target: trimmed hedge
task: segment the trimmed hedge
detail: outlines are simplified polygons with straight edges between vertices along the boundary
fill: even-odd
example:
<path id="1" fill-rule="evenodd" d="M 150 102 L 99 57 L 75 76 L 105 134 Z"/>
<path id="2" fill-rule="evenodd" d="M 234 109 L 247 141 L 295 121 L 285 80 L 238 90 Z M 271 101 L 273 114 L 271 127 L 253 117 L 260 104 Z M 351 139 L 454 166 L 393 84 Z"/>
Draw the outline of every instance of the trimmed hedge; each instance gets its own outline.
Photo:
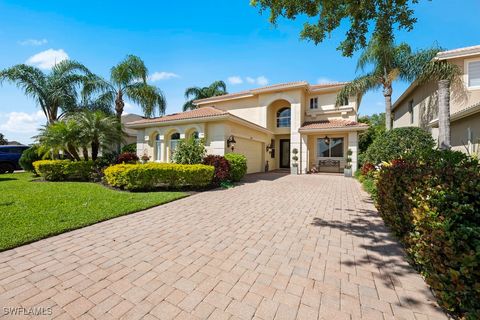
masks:
<path id="1" fill-rule="evenodd" d="M 33 166 L 36 172 L 47 181 L 63 181 L 67 180 L 78 181 L 88 181 L 90 178 L 93 169 L 94 161 L 81 161 L 59 160 L 41 160 L 33 162 Z"/>
<path id="2" fill-rule="evenodd" d="M 405 127 L 401 128 L 395 128 L 384 133 L 374 140 L 374 142 L 370 145 L 362 158 L 364 162 L 375 164 L 379 164 L 384 161 L 391 161 L 397 159 L 408 158 L 417 159 L 429 154 L 433 150 L 435 143 L 430 133 L 418 127 Z"/>
<path id="3" fill-rule="evenodd" d="M 243 178 L 247 171 L 247 160 L 245 156 L 241 154 L 233 153 L 228 153 L 224 156 L 228 161 L 230 165 L 230 177 L 232 181 L 237 182 L 241 180 Z"/>
<path id="4" fill-rule="evenodd" d="M 446 151 L 436 151 L 422 161 L 397 160 L 383 166 L 379 173 L 377 182 L 378 196 L 377 206 L 382 217 L 386 223 L 404 244 L 408 253 L 435 293 L 441 305 L 457 316 L 468 319 L 480 319 L 480 166 L 477 160 L 473 160 L 458 152 Z"/>
<path id="5" fill-rule="evenodd" d="M 211 184 L 214 174 L 215 167 L 201 164 L 189 165 L 166 163 L 148 163 L 146 164 L 120 164 L 108 167 L 104 172 L 106 182 L 111 186 L 127 190 L 151 190 L 160 187 L 172 187 L 176 188 L 181 187 L 204 188 Z"/>
<path id="6" fill-rule="evenodd" d="M 117 164 L 127 163 L 128 164 L 135 164 L 139 159 L 136 153 L 130 152 L 124 152 L 120 154 L 119 154 L 117 158 Z"/>

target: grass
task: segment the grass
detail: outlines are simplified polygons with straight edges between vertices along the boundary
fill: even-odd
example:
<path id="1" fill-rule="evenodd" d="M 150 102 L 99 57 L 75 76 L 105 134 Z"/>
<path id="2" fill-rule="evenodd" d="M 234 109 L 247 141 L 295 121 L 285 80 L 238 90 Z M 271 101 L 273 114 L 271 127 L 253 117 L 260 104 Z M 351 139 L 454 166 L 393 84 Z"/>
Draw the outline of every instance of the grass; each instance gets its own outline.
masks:
<path id="1" fill-rule="evenodd" d="M 29 173 L 0 174 L 0 251 L 15 247 L 54 235 L 93 224 L 102 221 L 145 209 L 181 198 L 188 194 L 180 192 L 160 192 L 130 193 L 107 188 L 99 184 L 83 182 L 52 182 L 34 181 L 34 176 Z"/>

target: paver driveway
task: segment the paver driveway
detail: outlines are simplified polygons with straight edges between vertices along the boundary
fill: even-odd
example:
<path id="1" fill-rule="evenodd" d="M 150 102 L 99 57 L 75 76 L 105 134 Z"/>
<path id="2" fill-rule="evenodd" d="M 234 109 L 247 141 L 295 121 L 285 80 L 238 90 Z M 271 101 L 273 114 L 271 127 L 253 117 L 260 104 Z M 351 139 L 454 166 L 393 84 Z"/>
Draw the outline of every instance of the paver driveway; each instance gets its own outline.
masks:
<path id="1" fill-rule="evenodd" d="M 394 319 L 444 319 L 422 278 L 408 266 L 400 248 L 390 236 L 366 194 L 355 180 L 333 175 L 285 176 L 275 173 L 248 177 L 250 181 L 234 189 L 201 193 L 169 204 L 81 229 L 5 252 L 0 253 L 0 304 L 3 314 L 19 306 L 32 310 L 52 311 L 44 318 L 207 319 Z"/>

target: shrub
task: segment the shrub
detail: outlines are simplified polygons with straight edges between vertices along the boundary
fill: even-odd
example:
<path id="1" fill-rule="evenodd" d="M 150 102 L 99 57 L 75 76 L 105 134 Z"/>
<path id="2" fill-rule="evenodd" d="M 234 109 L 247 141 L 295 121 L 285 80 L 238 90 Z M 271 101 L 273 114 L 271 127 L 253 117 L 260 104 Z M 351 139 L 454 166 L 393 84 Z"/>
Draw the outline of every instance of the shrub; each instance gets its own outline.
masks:
<path id="1" fill-rule="evenodd" d="M 229 163 L 230 167 L 230 177 L 234 182 L 239 181 L 243 178 L 247 171 L 247 160 L 245 156 L 241 154 L 233 153 L 226 153 L 225 157 Z"/>
<path id="2" fill-rule="evenodd" d="M 203 160 L 203 164 L 208 165 L 214 166 L 215 170 L 214 175 L 212 182 L 213 185 L 218 186 L 222 183 L 230 179 L 230 165 L 228 161 L 223 156 L 215 155 L 207 155 Z"/>
<path id="3" fill-rule="evenodd" d="M 41 160 L 41 158 L 38 152 L 38 148 L 40 148 L 36 145 L 34 145 L 28 149 L 24 150 L 19 160 L 19 163 L 22 168 L 27 171 L 34 172 L 35 172 L 35 170 L 33 166 L 33 162 L 40 160 Z"/>
<path id="4" fill-rule="evenodd" d="M 89 181 L 93 166 L 93 161 L 80 161 L 58 160 L 41 160 L 33 163 L 36 172 L 46 180 L 49 181 L 62 181 L 66 180 L 79 181 Z"/>
<path id="5" fill-rule="evenodd" d="M 106 182 L 111 186 L 128 190 L 151 190 L 160 187 L 183 187 L 202 188 L 210 185 L 214 174 L 214 167 L 201 164 L 192 165 L 188 165 L 165 163 L 149 163 L 145 164 L 120 164 L 108 167 L 104 172 Z"/>
<path id="6" fill-rule="evenodd" d="M 137 151 L 137 147 L 136 143 L 131 143 L 126 145 L 121 148 L 121 153 L 127 153 L 125 152 L 135 153 L 135 155 Z"/>
<path id="7" fill-rule="evenodd" d="M 412 260 L 418 267 L 437 296 L 441 305 L 458 316 L 468 319 L 478 319 L 480 315 L 480 291 L 478 286 L 480 278 L 480 166 L 478 162 L 458 152 L 446 151 L 434 151 L 431 156 L 421 161 L 406 160 L 394 161 L 380 170 L 378 180 L 379 212 L 393 231 L 399 236 Z"/>
<path id="8" fill-rule="evenodd" d="M 123 163 L 132 164 L 136 163 L 139 159 L 136 153 L 129 152 L 125 152 L 118 155 L 117 159 L 117 163 L 119 164 Z"/>
<path id="9" fill-rule="evenodd" d="M 184 139 L 180 140 L 173 154 L 173 162 L 181 164 L 200 164 L 205 156 L 206 150 L 202 139 L 197 139 L 193 138 L 188 139 Z"/>
<path id="10" fill-rule="evenodd" d="M 378 164 L 384 161 L 391 161 L 395 159 L 408 158 L 421 158 L 426 156 L 430 152 L 431 152 L 435 144 L 431 134 L 420 128 L 414 127 L 405 127 L 403 128 L 396 128 L 382 134 L 377 138 L 373 142 L 368 148 L 362 160 L 374 164 Z"/>
<path id="11" fill-rule="evenodd" d="M 375 166 L 371 163 L 368 162 L 364 163 L 361 169 L 361 173 L 363 176 L 367 176 L 368 175 L 375 170 Z"/>

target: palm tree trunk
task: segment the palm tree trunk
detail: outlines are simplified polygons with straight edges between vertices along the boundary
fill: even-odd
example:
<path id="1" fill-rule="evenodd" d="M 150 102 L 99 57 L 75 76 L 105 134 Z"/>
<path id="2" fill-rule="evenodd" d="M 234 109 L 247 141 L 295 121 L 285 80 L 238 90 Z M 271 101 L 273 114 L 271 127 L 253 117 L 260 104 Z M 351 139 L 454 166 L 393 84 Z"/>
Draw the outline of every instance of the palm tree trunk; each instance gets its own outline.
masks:
<path id="1" fill-rule="evenodd" d="M 386 87 L 385 85 L 383 92 L 385 100 L 385 114 L 386 122 L 385 120 L 386 131 L 387 131 L 391 130 L 392 124 L 391 110 L 392 102 L 391 104 L 392 87 L 391 85 L 387 85 Z"/>
<path id="2" fill-rule="evenodd" d="M 116 96 L 115 101 L 115 107 L 116 115 L 120 122 L 123 112 L 124 108 L 123 94 L 121 90 L 119 90 Z"/>
<path id="3" fill-rule="evenodd" d="M 99 145 L 98 141 L 92 141 L 91 145 L 92 151 L 92 160 L 96 161 L 95 160 L 97 159 L 99 150 Z"/>
<path id="4" fill-rule="evenodd" d="M 438 141 L 440 149 L 445 150 L 451 148 L 450 133 L 450 80 L 440 80 L 438 83 L 438 110 L 439 132 L 439 139 Z"/>
<path id="5" fill-rule="evenodd" d="M 82 147 L 82 151 L 83 155 L 85 161 L 88 161 L 89 160 L 88 149 L 87 147 Z"/>
<path id="6" fill-rule="evenodd" d="M 68 151 L 73 157 L 76 161 L 81 161 L 81 159 L 75 147 L 71 145 L 67 145 L 68 149 Z"/>

